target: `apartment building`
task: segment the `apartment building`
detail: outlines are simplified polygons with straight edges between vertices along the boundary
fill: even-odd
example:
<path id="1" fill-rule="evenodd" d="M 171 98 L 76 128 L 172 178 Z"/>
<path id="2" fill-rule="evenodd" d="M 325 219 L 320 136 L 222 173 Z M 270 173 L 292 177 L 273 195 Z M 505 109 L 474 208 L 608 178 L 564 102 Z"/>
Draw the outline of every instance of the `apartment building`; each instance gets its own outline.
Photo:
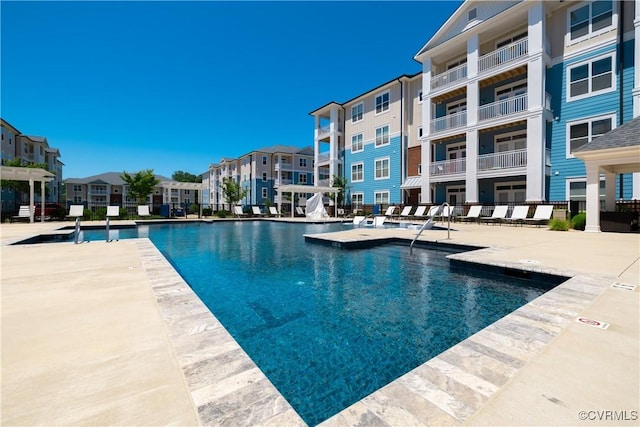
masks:
<path id="1" fill-rule="evenodd" d="M 247 192 L 241 203 L 245 206 L 254 205 L 277 204 L 279 196 L 275 188 L 280 185 L 292 184 L 307 185 L 314 185 L 313 164 L 314 155 L 311 147 L 305 148 L 277 145 L 252 151 L 235 159 L 223 158 L 219 163 L 210 165 L 207 177 L 202 180 L 208 184 L 208 193 L 205 197 L 214 209 L 228 208 L 223 192 L 223 183 L 225 178 L 230 178 Z M 296 195 L 300 203 L 304 203 L 308 193 Z M 287 196 L 283 194 L 283 202 Z"/>
<path id="2" fill-rule="evenodd" d="M 58 202 L 61 194 L 63 164 L 60 160 L 60 151 L 56 148 L 50 147 L 47 138 L 38 136 L 26 135 L 5 120 L 0 118 L 1 138 L 1 163 L 4 164 L 15 159 L 20 159 L 23 165 L 36 164 L 44 164 L 49 172 L 53 173 L 56 177 L 51 181 L 46 183 L 47 188 L 44 202 Z M 19 205 L 29 203 L 29 193 L 16 193 L 12 190 L 2 189 L 2 211 L 7 212 L 16 211 Z M 40 203 L 41 199 L 36 193 L 35 201 Z"/>
<path id="3" fill-rule="evenodd" d="M 108 172 L 83 178 L 69 178 L 65 180 L 66 190 L 66 205 L 77 204 L 82 204 L 89 209 L 93 210 L 111 205 L 115 205 L 123 207 L 130 207 L 134 212 L 138 202 L 128 196 L 128 186 L 121 177 L 122 172 Z M 173 181 L 169 178 L 159 175 L 155 175 L 159 183 L 153 190 L 147 201 L 158 214 L 162 205 L 169 205 L 175 208 L 180 207 L 188 207 L 194 203 L 199 203 L 197 194 L 195 190 L 178 188 L 180 183 Z"/>
<path id="4" fill-rule="evenodd" d="M 640 108 L 640 75 L 634 58 L 640 56 L 637 40 L 640 30 L 639 1 L 602 1 L 465 1 L 413 58 L 422 64 L 422 73 L 401 76 L 344 103 L 332 102 L 310 113 L 315 119 L 314 147 L 317 176 L 322 178 L 338 174 L 347 178 L 349 197 L 353 207 L 368 205 L 435 203 L 463 204 L 536 203 L 547 201 L 585 201 L 586 175 L 584 163 L 573 156 L 572 151 L 638 115 Z M 637 174 L 619 174 L 606 185 L 603 177 L 602 192 L 615 190 L 618 199 L 640 198 L 640 180 Z"/>

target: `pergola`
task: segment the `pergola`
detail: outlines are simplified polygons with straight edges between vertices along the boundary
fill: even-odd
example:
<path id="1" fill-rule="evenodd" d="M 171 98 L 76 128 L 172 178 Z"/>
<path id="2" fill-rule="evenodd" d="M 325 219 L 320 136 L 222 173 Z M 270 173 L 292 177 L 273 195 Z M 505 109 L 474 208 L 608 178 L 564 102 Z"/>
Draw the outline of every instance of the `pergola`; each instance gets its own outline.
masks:
<path id="1" fill-rule="evenodd" d="M 30 223 L 34 222 L 35 209 L 34 200 L 34 181 L 41 181 L 41 222 L 44 222 L 45 202 L 45 183 L 55 179 L 55 175 L 52 173 L 43 169 L 38 168 L 18 167 L 0 166 L 0 176 L 2 180 L 23 181 L 29 181 L 29 201 Z"/>
<path id="2" fill-rule="evenodd" d="M 340 188 L 333 187 L 319 186 L 298 185 L 292 184 L 288 184 L 286 185 L 282 185 L 274 186 L 274 188 L 279 194 L 287 193 L 291 193 L 291 216 L 293 219 L 295 210 L 294 205 L 294 193 L 335 193 L 336 195 L 341 191 Z M 281 212 L 281 197 L 278 197 L 278 211 Z M 335 217 L 337 217 L 337 203 L 334 210 Z"/>
<path id="3" fill-rule="evenodd" d="M 171 189 L 190 190 L 198 190 L 199 217 L 203 216 L 202 215 L 202 203 L 203 191 L 206 187 L 206 184 L 202 183 L 181 182 L 175 181 L 163 181 L 158 184 L 161 188 L 169 190 L 169 194 Z"/>
<path id="4" fill-rule="evenodd" d="M 605 207 L 607 211 L 615 211 L 615 178 L 616 174 L 640 172 L 640 116 L 631 120 L 575 150 L 574 155 L 584 161 L 587 173 L 586 194 L 586 219 L 585 232 L 600 232 L 600 200 L 599 189 L 601 172 L 605 176 Z M 640 183 L 635 181 L 634 186 Z"/>

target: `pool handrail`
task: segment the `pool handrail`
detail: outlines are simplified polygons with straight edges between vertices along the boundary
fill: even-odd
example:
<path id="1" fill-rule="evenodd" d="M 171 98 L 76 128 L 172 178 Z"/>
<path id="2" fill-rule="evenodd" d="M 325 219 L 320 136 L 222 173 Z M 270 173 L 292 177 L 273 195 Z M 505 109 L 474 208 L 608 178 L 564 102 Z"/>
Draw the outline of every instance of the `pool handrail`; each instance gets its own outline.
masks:
<path id="1" fill-rule="evenodd" d="M 438 213 L 443 211 L 445 206 L 447 207 L 447 240 L 450 240 L 450 220 L 452 211 L 449 204 L 445 202 L 440 205 L 440 206 L 436 212 L 430 217 L 425 222 L 421 227 L 416 235 L 412 241 L 410 245 L 410 254 L 411 254 L 415 242 L 419 237 L 424 229 L 426 228 L 428 224 L 433 225 L 433 219 Z"/>

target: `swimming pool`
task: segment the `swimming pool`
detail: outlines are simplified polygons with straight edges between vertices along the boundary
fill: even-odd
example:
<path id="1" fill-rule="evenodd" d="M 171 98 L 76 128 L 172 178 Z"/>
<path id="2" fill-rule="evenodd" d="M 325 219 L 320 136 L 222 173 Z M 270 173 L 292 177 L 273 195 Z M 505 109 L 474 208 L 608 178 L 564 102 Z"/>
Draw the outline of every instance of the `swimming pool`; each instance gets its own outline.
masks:
<path id="1" fill-rule="evenodd" d="M 410 255 L 407 247 L 390 245 L 362 250 L 345 250 L 305 243 L 302 234 L 342 230 L 343 225 L 311 225 L 256 221 L 215 223 L 156 225 L 137 230 L 146 233 L 205 303 L 308 424 L 317 424 L 541 294 L 548 288 L 510 277 L 507 281 L 487 274 L 475 273 L 450 268 L 445 252 L 434 250 L 416 250 Z M 97 240 L 104 239 L 104 231 L 86 231 L 84 238 L 91 240 L 94 232 Z M 136 230 L 120 230 L 130 234 Z"/>

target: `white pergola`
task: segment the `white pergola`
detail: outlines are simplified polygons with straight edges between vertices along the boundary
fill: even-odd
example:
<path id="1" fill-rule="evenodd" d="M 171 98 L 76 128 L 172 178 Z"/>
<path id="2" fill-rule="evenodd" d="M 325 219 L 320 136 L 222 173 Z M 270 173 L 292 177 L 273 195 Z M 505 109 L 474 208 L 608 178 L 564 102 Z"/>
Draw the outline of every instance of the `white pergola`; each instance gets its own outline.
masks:
<path id="1" fill-rule="evenodd" d="M 206 187 L 206 183 L 177 182 L 179 181 L 163 181 L 158 184 L 158 186 L 169 191 L 169 196 L 171 192 L 171 189 L 190 190 L 198 190 L 199 217 L 202 217 L 202 203 L 203 191 Z"/>
<path id="2" fill-rule="evenodd" d="M 52 173 L 43 169 L 35 168 L 0 166 L 0 177 L 2 180 L 21 181 L 29 181 L 29 201 L 30 223 L 34 222 L 35 211 L 34 196 L 34 185 L 35 181 L 40 181 L 41 185 L 41 222 L 44 222 L 45 202 L 45 183 L 55 179 L 55 175 Z"/>
<path id="3" fill-rule="evenodd" d="M 291 216 L 293 219 L 295 210 L 294 203 L 294 193 L 334 193 L 337 195 L 341 190 L 335 187 L 317 186 L 300 185 L 290 184 L 285 185 L 274 186 L 274 190 L 278 191 L 279 195 L 286 193 L 291 193 Z M 281 212 L 282 197 L 278 197 L 278 211 Z M 337 217 L 337 203 L 335 206 L 334 213 L 335 217 Z"/>

